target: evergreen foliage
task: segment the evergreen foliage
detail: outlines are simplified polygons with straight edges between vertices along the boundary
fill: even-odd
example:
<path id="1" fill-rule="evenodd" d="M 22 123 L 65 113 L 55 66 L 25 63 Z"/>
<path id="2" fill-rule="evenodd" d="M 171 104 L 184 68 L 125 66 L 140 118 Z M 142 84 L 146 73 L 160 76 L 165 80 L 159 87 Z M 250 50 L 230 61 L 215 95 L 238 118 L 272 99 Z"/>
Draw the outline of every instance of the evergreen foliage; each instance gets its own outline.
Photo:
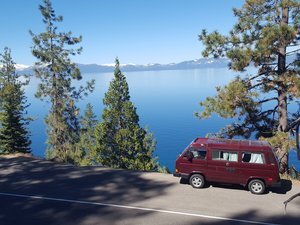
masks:
<path id="1" fill-rule="evenodd" d="M 120 71 L 118 58 L 116 60 L 114 78 L 111 82 L 108 91 L 105 95 L 103 102 L 105 107 L 102 116 L 103 121 L 96 127 L 96 137 L 97 145 L 96 149 L 98 162 L 106 166 L 118 168 L 149 171 L 149 170 L 158 170 L 158 165 L 155 159 L 152 158 L 153 151 L 155 150 L 155 141 L 151 133 L 139 126 L 139 118 L 136 111 L 136 108 L 130 100 L 129 89 L 125 76 Z"/>
<path id="2" fill-rule="evenodd" d="M 87 104 L 83 117 L 81 117 L 81 123 L 80 121 L 81 127 L 80 138 L 77 149 L 78 153 L 75 161 L 77 165 L 85 166 L 88 165 L 95 165 L 96 163 L 96 158 L 97 156 L 95 152 L 96 141 L 95 134 L 95 129 L 98 122 L 96 118 L 96 116 L 93 111 L 93 108 L 91 104 Z"/>
<path id="3" fill-rule="evenodd" d="M 45 31 L 37 35 L 30 31 L 33 41 L 32 54 L 36 57 L 38 61 L 35 66 L 35 75 L 40 81 L 36 95 L 39 99 L 51 101 L 51 109 L 45 120 L 47 125 L 48 141 L 47 158 L 54 158 L 60 161 L 74 163 L 74 158 L 76 154 L 76 147 L 79 140 L 80 127 L 78 118 L 79 110 L 75 104 L 76 100 L 81 98 L 83 93 L 86 95 L 88 91 L 92 91 L 94 82 L 89 82 L 86 87 L 81 87 L 77 90 L 72 84 L 72 80 L 81 80 L 81 75 L 79 69 L 71 62 L 70 57 L 81 53 L 82 48 L 74 49 L 70 47 L 82 41 L 82 37 L 73 37 L 71 32 L 59 32 L 56 24 L 63 21 L 62 16 L 56 16 L 50 0 L 44 0 L 43 3 L 39 8 L 43 18 L 43 22 L 46 26 Z"/>
<path id="4" fill-rule="evenodd" d="M 227 85 L 223 87 L 217 87 L 217 95 L 213 97 L 209 97 L 204 101 L 199 104 L 205 108 L 202 112 L 196 115 L 201 118 L 208 118 L 213 112 L 225 118 L 237 118 L 238 121 L 220 131 L 219 135 L 222 136 L 232 137 L 236 135 L 240 135 L 248 138 L 254 133 L 258 139 L 259 137 L 267 138 L 283 136 L 279 132 L 296 132 L 297 138 L 299 134 L 300 110 L 294 112 L 288 111 L 290 103 L 294 103 L 299 97 L 300 90 L 299 59 L 291 56 L 299 50 L 299 45 L 300 5 L 299 1 L 289 0 L 246 0 L 241 9 L 234 9 L 233 11 L 238 20 L 228 35 L 223 35 L 216 31 L 208 34 L 206 30 L 203 30 L 199 37 L 205 47 L 203 52 L 203 56 L 226 57 L 231 60 L 230 69 L 237 71 L 244 71 L 250 66 L 255 66 L 258 70 L 257 74 L 252 74 L 242 78 L 238 77 Z M 288 156 L 284 147 L 276 145 L 279 155 L 285 155 L 282 159 L 283 170 L 286 170 L 287 160 Z M 293 45 L 293 48 L 287 48 Z"/>
<path id="5" fill-rule="evenodd" d="M 0 63 L 2 66 L 0 70 L 0 154 L 23 153 L 31 153 L 31 147 L 30 149 L 31 142 L 29 138 L 30 134 L 27 128 L 28 124 L 29 126 L 30 119 L 23 116 L 27 113 L 26 108 L 28 107 L 24 91 L 22 87 L 28 83 L 19 81 L 20 76 L 16 73 L 15 68 L 15 64 L 12 59 L 11 55 L 11 51 L 7 48 L 4 49 L 4 54 L 1 54 L 1 58 Z"/>

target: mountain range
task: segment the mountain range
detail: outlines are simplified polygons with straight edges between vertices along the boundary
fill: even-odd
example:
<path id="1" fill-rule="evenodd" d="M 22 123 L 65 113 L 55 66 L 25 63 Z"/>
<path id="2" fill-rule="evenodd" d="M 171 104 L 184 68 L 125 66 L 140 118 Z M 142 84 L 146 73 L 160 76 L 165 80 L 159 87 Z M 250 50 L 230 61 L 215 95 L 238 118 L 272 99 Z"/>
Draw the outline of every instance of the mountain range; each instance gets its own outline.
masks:
<path id="1" fill-rule="evenodd" d="M 126 64 L 120 65 L 122 72 L 139 71 L 148 71 L 171 70 L 183 70 L 187 69 L 210 68 L 223 68 L 228 66 L 229 60 L 224 58 L 215 59 L 213 58 L 200 58 L 200 59 L 185 61 L 179 63 L 161 64 L 156 63 L 154 64 L 141 65 L 133 64 Z M 82 73 L 93 73 L 114 72 L 114 64 L 104 64 L 100 65 L 96 64 L 77 64 L 78 68 L 80 69 Z M 21 73 L 31 73 L 33 69 L 33 66 L 29 66 L 18 64 L 16 66 L 17 71 Z"/>

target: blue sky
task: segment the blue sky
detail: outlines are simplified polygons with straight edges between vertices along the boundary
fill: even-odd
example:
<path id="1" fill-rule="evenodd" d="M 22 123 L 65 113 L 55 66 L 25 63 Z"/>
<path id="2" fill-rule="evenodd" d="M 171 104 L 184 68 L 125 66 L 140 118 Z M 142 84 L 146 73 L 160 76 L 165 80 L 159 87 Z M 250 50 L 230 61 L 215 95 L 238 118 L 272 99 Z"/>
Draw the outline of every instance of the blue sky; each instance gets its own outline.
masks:
<path id="1" fill-rule="evenodd" d="M 51 0 L 57 15 L 61 15 L 65 18 L 59 25 L 59 31 L 72 31 L 74 35 L 83 35 L 83 40 L 80 45 L 84 48 L 82 54 L 72 59 L 76 62 L 85 64 L 92 63 L 100 64 L 113 63 L 116 56 L 118 56 L 122 64 L 131 63 L 139 64 L 158 63 L 171 63 L 200 58 L 203 46 L 198 40 L 198 35 L 204 27 L 209 31 L 218 30 L 223 33 L 227 33 L 235 22 L 232 11 L 233 7 L 239 7 L 243 4 L 243 0 L 125 0 Z M 1 29 L 0 46 L 1 52 L 5 46 L 11 48 L 14 61 L 19 64 L 33 65 L 35 59 L 31 54 L 32 41 L 28 31 L 32 30 L 36 34 L 45 30 L 38 7 L 42 0 L 6 0 L 1 2 L 0 25 Z"/>

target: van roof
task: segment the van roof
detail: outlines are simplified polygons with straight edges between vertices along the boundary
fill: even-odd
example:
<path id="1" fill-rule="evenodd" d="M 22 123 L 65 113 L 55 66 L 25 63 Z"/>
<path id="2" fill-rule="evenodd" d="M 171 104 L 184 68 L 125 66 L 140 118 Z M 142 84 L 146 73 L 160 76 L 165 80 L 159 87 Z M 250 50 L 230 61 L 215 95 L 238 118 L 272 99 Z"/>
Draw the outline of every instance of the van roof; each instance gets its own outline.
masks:
<path id="1" fill-rule="evenodd" d="M 224 146 L 224 147 L 229 145 L 233 147 L 270 147 L 270 145 L 269 143 L 265 141 L 251 140 L 246 140 L 230 139 L 212 138 L 197 138 L 191 143 L 197 145 L 214 146 L 219 147 Z"/>

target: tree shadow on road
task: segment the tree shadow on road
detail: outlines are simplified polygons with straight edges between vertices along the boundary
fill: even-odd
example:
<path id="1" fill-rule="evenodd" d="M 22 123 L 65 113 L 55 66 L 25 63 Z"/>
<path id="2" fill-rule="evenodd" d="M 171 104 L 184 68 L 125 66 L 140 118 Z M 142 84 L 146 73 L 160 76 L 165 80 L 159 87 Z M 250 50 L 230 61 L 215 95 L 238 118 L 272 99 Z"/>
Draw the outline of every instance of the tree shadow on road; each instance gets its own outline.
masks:
<path id="1" fill-rule="evenodd" d="M 23 157 L 7 159 L 0 158 L 0 192 L 27 195 L 43 196 L 50 198 L 76 200 L 94 202 L 103 202 L 112 204 L 129 205 L 137 205 L 141 202 L 148 199 L 155 198 L 165 194 L 166 190 L 173 185 L 173 183 L 162 180 L 151 180 L 143 173 L 137 171 L 117 170 L 95 167 L 78 167 L 42 160 Z M 74 224 L 90 215 L 89 210 L 101 213 L 105 212 L 107 218 L 116 216 L 111 208 L 102 206 L 93 206 L 81 205 L 70 202 L 60 202 L 50 201 L 46 202 L 38 199 L 19 198 L 6 196 L 1 196 L 0 217 L 0 224 Z M 127 215 L 120 213 L 117 216 L 121 219 Z M 137 214 L 144 214 L 151 213 L 144 211 Z M 58 223 L 58 221 L 65 221 L 62 223 Z"/>
<path id="2" fill-rule="evenodd" d="M 151 179 L 151 173 L 143 173 L 135 171 L 115 170 L 97 167 L 77 167 L 36 159 L 21 157 L 8 159 L 0 159 L 0 192 L 5 193 L 41 196 L 49 198 L 63 199 L 97 203 L 103 203 L 121 205 L 138 206 L 143 207 L 144 201 L 148 200 L 157 199 L 166 194 L 169 188 L 176 184 L 176 183 L 164 179 L 164 175 L 156 176 L 156 179 Z M 41 225 L 45 224 L 50 225 L 58 224 L 69 225 L 128 224 L 132 224 L 132 219 L 137 222 L 134 224 L 142 224 L 144 219 L 148 220 L 146 224 L 151 224 L 154 216 L 161 216 L 162 219 L 152 223 L 155 224 L 168 224 L 172 225 L 176 224 L 199 225 L 249 224 L 243 220 L 258 221 L 279 224 L 299 225 L 300 218 L 300 214 L 289 214 L 289 209 L 300 208 L 300 201 L 293 203 L 293 206 L 288 206 L 288 214 L 269 217 L 263 216 L 263 212 L 259 212 L 254 210 L 239 214 L 234 214 L 229 217 L 236 220 L 231 221 L 197 217 L 186 217 L 183 215 L 160 213 L 144 210 L 131 210 L 115 207 L 110 207 L 106 205 L 80 204 L 75 202 L 45 200 L 41 199 L 24 198 L 0 195 L 0 225 L 18 225 L 20 224 Z M 289 181 L 284 181 L 283 189 L 273 191 L 280 194 L 288 192 L 291 188 Z M 234 188 L 244 190 L 239 186 L 215 185 L 211 188 Z M 173 216 L 173 220 L 168 219 Z"/>

